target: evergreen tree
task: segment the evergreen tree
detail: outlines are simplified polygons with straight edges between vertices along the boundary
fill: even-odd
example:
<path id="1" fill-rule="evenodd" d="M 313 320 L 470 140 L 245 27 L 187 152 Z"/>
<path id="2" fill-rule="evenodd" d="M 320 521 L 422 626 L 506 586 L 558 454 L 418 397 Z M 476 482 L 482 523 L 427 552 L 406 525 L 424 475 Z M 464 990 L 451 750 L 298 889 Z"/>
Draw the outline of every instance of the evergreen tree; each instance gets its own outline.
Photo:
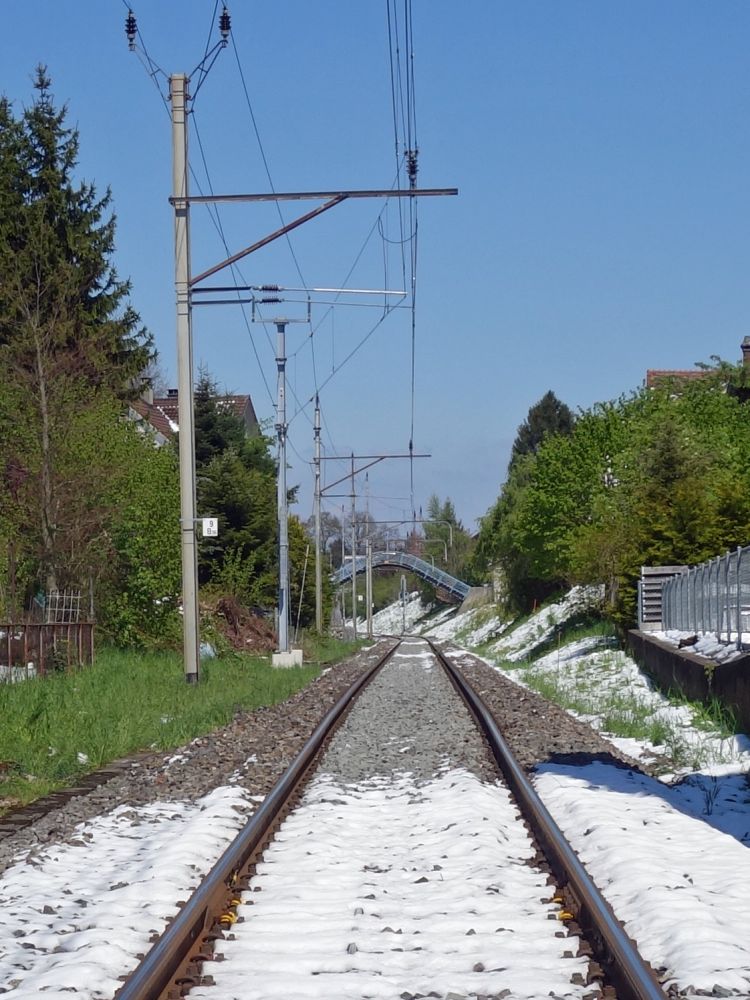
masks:
<path id="1" fill-rule="evenodd" d="M 259 432 L 248 437 L 243 420 L 222 402 L 215 379 L 206 371 L 201 370 L 195 392 L 195 418 L 198 509 L 219 519 L 220 530 L 217 538 L 202 540 L 199 550 L 199 583 L 232 595 L 241 602 L 269 607 L 276 602 L 278 565 L 275 463 L 269 452 L 269 440 Z"/>
<path id="2" fill-rule="evenodd" d="M 206 466 L 215 458 L 231 448 L 238 454 L 242 451 L 245 438 L 245 427 L 243 421 L 233 410 L 221 404 L 217 382 L 205 369 L 201 369 L 195 388 L 194 397 L 195 453 L 197 471 Z"/>
<path id="3" fill-rule="evenodd" d="M 0 391 L 0 438 L 3 442 L 3 460 L 0 464 L 0 507 L 12 508 L 20 520 L 7 524 L 10 576 L 23 560 L 29 585 L 34 576 L 53 590 L 80 554 L 70 544 L 89 544 L 72 525 L 83 523 L 80 506 L 87 500 L 74 483 L 78 471 L 67 462 L 72 428 L 88 407 L 106 407 L 107 399 L 131 396 L 138 388 L 139 375 L 152 357 L 152 342 L 128 302 L 129 284 L 119 280 L 111 263 L 115 232 L 109 191 L 100 199 L 92 184 L 75 182 L 79 143 L 77 130 L 66 127 L 67 108 L 55 109 L 45 68 L 38 68 L 34 103 L 17 118 L 7 100 L 0 101 L 0 365 L 4 376 Z M 15 551 L 15 537 L 25 541 L 23 552 Z"/>
<path id="4" fill-rule="evenodd" d="M 0 269 L 0 344 L 21 368 L 32 372 L 38 364 L 37 343 L 30 326 L 41 317 L 48 318 L 47 347 L 59 367 L 84 378 L 90 387 L 106 386 L 122 397 L 137 395 L 139 377 L 153 357 L 152 338 L 140 325 L 138 316 L 129 304 L 130 282 L 119 280 L 110 259 L 114 252 L 115 223 L 109 190 L 99 198 L 93 184 L 74 181 L 79 149 L 79 132 L 66 126 L 67 108 L 55 109 L 46 68 L 39 66 L 35 82 L 36 98 L 17 120 L 7 99 L 0 101 Z"/>
<path id="5" fill-rule="evenodd" d="M 472 583 L 475 578 L 472 559 L 474 544 L 470 536 L 458 518 L 452 501 L 448 497 L 442 504 L 437 494 L 432 494 L 427 503 L 427 521 L 424 525 L 424 532 L 426 543 L 426 553 L 434 557 L 437 562 L 445 568 L 447 572 L 466 582 Z M 445 558 L 447 552 L 447 562 Z"/>
<path id="6" fill-rule="evenodd" d="M 552 434 L 570 434 L 575 423 L 573 414 L 569 407 L 558 399 L 551 389 L 541 399 L 530 408 L 526 420 L 519 426 L 511 453 L 511 465 L 520 455 L 535 454 L 546 436 Z"/>

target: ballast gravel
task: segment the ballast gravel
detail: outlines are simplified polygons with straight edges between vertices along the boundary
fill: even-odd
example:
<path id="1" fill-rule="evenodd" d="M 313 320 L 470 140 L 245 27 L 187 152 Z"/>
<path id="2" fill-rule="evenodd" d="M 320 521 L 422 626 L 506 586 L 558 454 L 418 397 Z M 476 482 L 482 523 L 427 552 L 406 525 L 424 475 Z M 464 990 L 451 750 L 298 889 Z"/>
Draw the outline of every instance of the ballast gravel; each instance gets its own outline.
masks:
<path id="1" fill-rule="evenodd" d="M 192 998 L 303 998 L 397 1000 L 418 998 L 581 997 L 593 990 L 584 985 L 588 961 L 576 957 L 579 942 L 562 928 L 546 873 L 533 866 L 535 848 L 468 712 L 423 639 L 405 641 L 357 701 L 333 737 L 300 804 L 285 821 L 255 872 L 229 939 L 217 945 L 222 959 L 205 963 L 202 973 L 214 983 L 191 991 Z"/>
<path id="2" fill-rule="evenodd" d="M 403 641 L 394 658 L 358 697 L 355 707 L 338 730 L 327 749 L 320 767 L 342 783 L 354 783 L 379 775 L 390 777 L 393 772 L 408 772 L 416 783 L 432 779 L 438 771 L 448 767 L 462 767 L 485 780 L 495 781 L 497 770 L 488 748 L 477 732 L 468 709 L 457 697 L 447 676 L 423 640 Z"/>
<path id="3" fill-rule="evenodd" d="M 145 755 L 127 764 L 117 776 L 82 795 L 77 795 L 46 811 L 44 802 L 36 804 L 41 814 L 28 825 L 0 832 L 0 874 L 20 852 L 72 839 L 77 825 L 121 806 L 137 806 L 159 801 L 195 802 L 224 784 L 241 784 L 251 796 L 265 796 L 299 750 L 320 719 L 354 681 L 394 642 L 386 640 L 325 672 L 303 690 L 276 706 L 238 713 L 231 723 L 176 750 Z M 623 756 L 607 741 L 554 704 L 500 675 L 477 657 L 449 643 L 441 647 L 489 705 L 514 752 L 527 770 L 548 761 L 607 760 L 640 770 L 641 766 Z M 401 748 L 391 748 L 391 753 L 399 753 Z"/>
<path id="4" fill-rule="evenodd" d="M 507 743 L 522 766 L 530 773 L 542 763 L 584 764 L 598 761 L 643 772 L 643 765 L 627 757 L 588 725 L 574 718 L 563 709 L 534 692 L 505 677 L 475 655 L 451 643 L 438 644 L 442 652 L 460 671 L 491 711 Z"/>
<path id="5" fill-rule="evenodd" d="M 38 995 L 39 976 L 46 976 L 44 995 L 64 997 L 73 989 L 81 998 L 112 998 L 113 983 L 135 966 L 137 953 L 146 950 L 148 935 L 161 929 L 202 873 L 208 872 L 229 837 L 245 820 L 283 772 L 327 710 L 394 642 L 387 640 L 332 669 L 282 704 L 250 713 L 241 713 L 228 725 L 175 751 L 145 755 L 112 767 L 93 777 L 94 787 L 85 793 L 38 802 L 35 813 L 19 817 L 28 825 L 16 829 L 0 820 L 0 884 L 5 940 L 16 939 L 12 950 L 0 949 L 0 990 L 24 998 Z M 475 683 L 500 714 L 504 705 L 517 732 L 512 740 L 528 767 L 566 754 L 615 758 L 613 749 L 562 711 L 506 680 L 471 655 L 457 652 L 463 671 L 475 671 Z M 386 697 L 407 719 L 411 712 L 428 740 L 422 773 L 427 774 L 438 759 L 444 736 L 452 731 L 455 708 L 434 710 L 422 704 L 418 686 L 405 694 L 389 688 Z M 405 772 L 421 773 L 415 755 L 416 732 L 413 727 L 403 738 L 388 740 L 380 748 L 380 781 L 396 761 Z M 477 755 L 460 741 L 451 758 L 456 772 L 470 768 L 486 778 L 489 766 L 483 748 Z M 180 837 L 179 828 L 213 814 L 216 809 L 221 821 L 210 820 L 210 837 Z M 424 809 L 424 785 L 407 773 L 405 795 L 420 812 Z M 178 866 L 158 844 L 176 836 L 181 851 Z M 357 768 L 344 748 L 338 768 Z M 51 897 L 65 901 L 62 907 L 50 902 Z M 366 740 L 377 739 L 375 726 Z"/>
<path id="6" fill-rule="evenodd" d="M 297 754 L 318 722 L 356 679 L 393 645 L 393 640 L 386 640 L 327 670 L 309 685 L 282 703 L 250 712 L 239 712 L 231 723 L 176 750 L 143 755 L 123 764 L 119 774 L 85 794 L 75 795 L 58 806 L 59 795 L 51 798 L 52 808 L 46 809 L 44 800 L 33 809 L 41 814 L 31 824 L 0 832 L 0 874 L 23 850 L 32 862 L 36 851 L 52 843 L 65 843 L 76 839 L 76 826 L 122 806 L 137 807 L 156 802 L 195 802 L 224 785 L 241 785 L 251 797 L 264 797 Z"/>

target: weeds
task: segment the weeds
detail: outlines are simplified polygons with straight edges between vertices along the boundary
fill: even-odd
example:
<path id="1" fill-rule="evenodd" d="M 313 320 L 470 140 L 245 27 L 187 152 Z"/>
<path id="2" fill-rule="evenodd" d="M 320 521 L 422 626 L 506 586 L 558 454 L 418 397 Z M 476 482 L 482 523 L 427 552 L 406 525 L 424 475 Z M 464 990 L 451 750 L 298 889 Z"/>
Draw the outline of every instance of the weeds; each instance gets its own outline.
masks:
<path id="1" fill-rule="evenodd" d="M 703 783 L 702 790 L 704 798 L 704 811 L 706 815 L 712 815 L 716 802 L 719 795 L 720 787 L 716 776 L 710 775 L 708 781 Z"/>
<path id="2" fill-rule="evenodd" d="M 686 701 L 684 704 L 689 708 L 693 716 L 693 723 L 697 728 L 712 734 L 717 734 L 722 738 L 728 738 L 740 731 L 736 715 L 732 709 L 714 697 L 707 703 Z"/>

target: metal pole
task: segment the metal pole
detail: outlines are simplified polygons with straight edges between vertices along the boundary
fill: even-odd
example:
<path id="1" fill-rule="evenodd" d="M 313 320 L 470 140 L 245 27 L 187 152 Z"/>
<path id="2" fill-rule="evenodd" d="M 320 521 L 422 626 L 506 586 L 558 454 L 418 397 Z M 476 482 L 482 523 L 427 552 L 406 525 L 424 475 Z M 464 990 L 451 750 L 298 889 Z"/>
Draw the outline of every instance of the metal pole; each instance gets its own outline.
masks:
<path id="1" fill-rule="evenodd" d="M 721 573 L 724 560 L 722 556 L 717 556 L 717 637 L 721 642 L 722 612 L 721 581 Z"/>
<path id="2" fill-rule="evenodd" d="M 741 566 L 742 548 L 738 545 L 736 556 L 736 576 L 737 582 L 736 605 L 737 627 L 737 650 L 742 650 L 742 608 L 741 585 L 741 578 L 740 574 Z"/>
<path id="3" fill-rule="evenodd" d="M 698 576 L 697 569 L 693 568 L 688 571 L 691 583 L 692 599 L 692 615 L 689 621 L 688 628 L 697 631 L 696 622 L 697 624 L 697 578 Z"/>
<path id="4" fill-rule="evenodd" d="M 279 652 L 289 652 L 289 611 L 288 518 L 286 472 L 286 434 L 287 430 L 285 396 L 286 389 L 285 378 L 286 355 L 285 350 L 285 321 L 277 321 L 277 416 L 276 427 L 278 443 L 277 497 L 279 544 L 279 594 L 278 601 L 279 617 L 278 636 Z"/>
<path id="5" fill-rule="evenodd" d="M 321 541 L 321 475 L 320 446 L 321 426 L 319 400 L 316 394 L 314 425 L 314 521 L 315 543 L 315 589 L 316 611 L 316 630 L 319 635 L 323 633 L 322 612 L 322 564 Z"/>
<path id="6" fill-rule="evenodd" d="M 187 108 L 189 79 L 184 73 L 170 76 L 170 98 L 172 122 L 173 184 L 175 254 L 176 329 L 177 335 L 179 454 L 181 509 L 181 548 L 183 616 L 183 653 L 185 678 L 188 683 L 197 683 L 199 672 L 199 625 L 197 580 L 195 459 L 190 271 Z"/>
<path id="7" fill-rule="evenodd" d="M 342 570 L 346 559 L 345 550 L 345 539 L 344 516 L 344 506 L 342 503 L 341 530 L 341 564 Z M 346 639 L 345 616 L 345 583 L 342 581 L 341 590 L 342 618 L 342 638 Z"/>
<path id="8" fill-rule="evenodd" d="M 357 600 L 356 577 L 356 531 L 355 492 L 355 479 L 354 454 L 352 451 L 351 460 L 351 529 L 352 551 L 352 606 L 353 638 L 355 642 L 357 639 Z"/>
<path id="9" fill-rule="evenodd" d="M 724 560 L 724 589 L 723 598 L 721 604 L 721 611 L 722 619 L 726 613 L 727 644 L 731 641 L 731 637 L 730 633 L 731 627 L 729 605 L 729 570 L 730 554 L 727 550 Z"/>
<path id="10" fill-rule="evenodd" d="M 365 579 L 366 621 L 367 635 L 368 639 L 372 639 L 373 635 L 372 624 L 372 555 L 370 533 L 369 496 L 369 473 L 365 473 L 365 524 L 366 538 Z"/>
<path id="11" fill-rule="evenodd" d="M 366 543 L 366 591 L 367 613 L 367 633 L 368 639 L 373 639 L 372 602 L 372 543 L 368 536 Z"/>

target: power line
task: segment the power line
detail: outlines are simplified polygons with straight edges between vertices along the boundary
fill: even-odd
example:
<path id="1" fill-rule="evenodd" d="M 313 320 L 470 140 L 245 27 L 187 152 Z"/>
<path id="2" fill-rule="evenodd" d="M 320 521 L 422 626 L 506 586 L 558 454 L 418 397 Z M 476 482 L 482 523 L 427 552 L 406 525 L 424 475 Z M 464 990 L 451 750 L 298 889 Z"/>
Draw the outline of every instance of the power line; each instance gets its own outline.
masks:
<path id="1" fill-rule="evenodd" d="M 168 83 L 168 76 L 151 58 L 148 52 L 142 32 L 136 22 L 131 4 L 126 0 L 122 0 L 123 5 L 128 12 L 128 16 L 126 20 L 126 31 L 130 49 L 135 52 L 155 86 L 163 102 L 167 114 L 171 117 L 168 95 L 163 92 L 157 78 L 160 74 Z M 137 37 L 139 46 L 134 43 Z"/>
<path id="2" fill-rule="evenodd" d="M 396 183 L 398 184 L 401 168 L 398 127 L 399 128 L 396 70 L 399 55 L 397 35 L 397 18 L 394 0 L 393 19 L 391 13 L 391 0 L 387 0 L 387 12 L 390 72 L 391 100 L 394 135 L 394 149 L 396 165 Z M 400 241 L 402 245 L 401 257 L 402 269 L 402 278 L 405 288 L 406 280 L 405 256 L 403 248 L 404 235 L 403 210 L 400 201 L 397 205 L 399 224 Z"/>
<path id="3" fill-rule="evenodd" d="M 211 37 L 213 33 L 214 24 L 216 23 L 216 12 L 217 14 L 219 0 L 215 0 L 213 11 L 211 17 L 205 45 L 202 63 L 204 63 L 208 55 L 210 45 Z"/>
<path id="4" fill-rule="evenodd" d="M 276 193 L 267 157 L 263 145 L 243 69 L 235 39 L 233 34 L 232 39 L 232 45 L 243 90 L 250 117 L 271 192 Z M 285 237 L 293 262 L 302 285 L 307 289 L 307 284 L 305 280 L 296 254 L 288 232 Z M 311 341 L 313 377 L 315 387 L 317 392 L 317 379 L 314 346 Z M 276 208 L 282 227 L 287 224 L 280 206 L 276 201 Z"/>
<path id="5" fill-rule="evenodd" d="M 271 404 L 274 405 L 275 399 L 265 374 L 265 370 L 260 358 L 246 310 L 241 304 L 241 313 L 262 380 Z M 196 115 L 193 111 L 193 126 L 196 137 L 208 187 L 211 194 L 214 194 Z M 221 220 L 218 205 L 212 206 L 208 203 L 209 215 L 213 222 L 225 249 L 229 255 L 228 244 Z M 241 273 L 233 264 L 231 272 L 234 284 L 238 285 L 237 274 L 244 281 Z M 213 206 L 214 212 L 210 212 Z"/>

